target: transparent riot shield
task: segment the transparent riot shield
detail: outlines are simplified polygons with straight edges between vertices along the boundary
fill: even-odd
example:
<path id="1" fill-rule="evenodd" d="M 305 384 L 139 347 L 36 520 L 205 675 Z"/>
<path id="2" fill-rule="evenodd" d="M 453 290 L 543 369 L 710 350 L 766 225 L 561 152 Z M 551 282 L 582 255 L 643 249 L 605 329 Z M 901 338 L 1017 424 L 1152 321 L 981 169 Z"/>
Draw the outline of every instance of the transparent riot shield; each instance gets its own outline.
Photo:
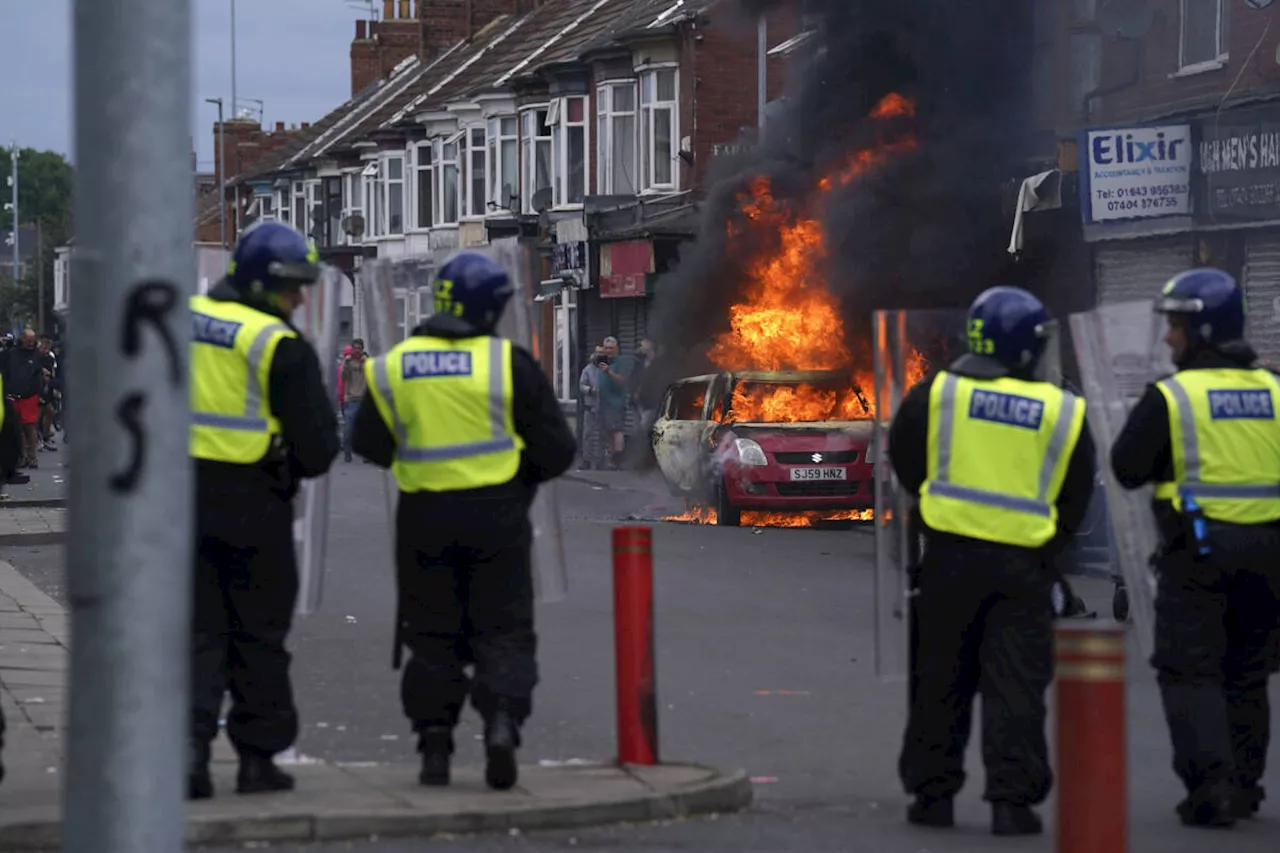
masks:
<path id="1" fill-rule="evenodd" d="M 294 536 L 299 572 L 299 592 L 296 609 L 298 615 L 307 615 L 318 609 L 322 598 L 329 516 L 330 481 L 327 475 L 303 481 L 294 502 Z M 339 311 L 341 288 L 351 286 L 350 280 L 338 269 L 327 265 L 316 284 L 303 290 L 303 303 L 294 311 L 293 322 L 316 350 L 330 401 L 336 398 Z"/>
<path id="2" fill-rule="evenodd" d="M 498 327 L 498 334 L 530 352 L 539 362 L 543 362 L 538 305 L 534 302 L 540 277 L 536 273 L 540 266 L 540 260 L 531 248 L 520 244 L 516 238 L 502 238 L 482 249 L 507 269 L 517 288 Z M 560 507 L 559 482 L 553 481 L 541 485 L 530 511 L 530 520 L 533 531 L 533 576 L 538 600 L 547 603 L 563 600 L 568 592 L 568 574 Z"/>
<path id="3" fill-rule="evenodd" d="M 966 315 L 964 311 L 932 310 L 928 311 L 877 311 L 873 317 L 876 421 L 875 463 L 875 631 L 877 676 L 888 681 L 910 680 L 914 640 L 910 605 L 921 548 L 921 538 L 913 520 L 916 497 L 900 485 L 890 463 L 889 428 L 905 394 L 918 382 L 944 367 L 966 349 Z"/>
<path id="4" fill-rule="evenodd" d="M 431 257 L 412 257 L 399 259 L 380 259 L 365 263 L 358 274 L 358 300 L 360 315 L 357 327 L 364 337 L 367 351 L 374 356 L 383 356 L 412 330 L 411 325 L 422 318 L 416 310 L 410 318 L 409 306 L 422 306 L 425 292 L 428 305 L 435 264 Z M 396 507 L 399 491 L 392 472 L 383 472 L 383 488 L 389 534 L 394 545 Z"/>
<path id="5" fill-rule="evenodd" d="M 1070 321 L 1092 434 L 1105 487 L 1105 503 L 1110 522 L 1112 549 L 1122 574 L 1128 598 L 1128 607 L 1145 657 L 1153 651 L 1155 578 L 1150 569 L 1150 559 L 1157 549 L 1158 539 L 1154 517 L 1151 511 L 1152 487 L 1129 491 L 1119 487 L 1109 463 L 1112 448 L 1132 408 L 1148 384 L 1174 371 L 1167 346 L 1162 343 L 1163 318 L 1153 313 L 1151 301 L 1134 301 L 1101 306 L 1093 311 L 1072 315 Z"/>

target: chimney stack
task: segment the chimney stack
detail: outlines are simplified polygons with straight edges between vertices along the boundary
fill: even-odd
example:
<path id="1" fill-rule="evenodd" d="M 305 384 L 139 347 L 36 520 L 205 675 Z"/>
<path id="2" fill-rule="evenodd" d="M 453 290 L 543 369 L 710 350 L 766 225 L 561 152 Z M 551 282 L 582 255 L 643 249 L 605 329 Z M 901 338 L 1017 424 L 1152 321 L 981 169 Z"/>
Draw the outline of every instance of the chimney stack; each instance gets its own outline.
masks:
<path id="1" fill-rule="evenodd" d="M 383 20 L 391 20 L 395 18 L 395 0 L 384 0 L 383 5 Z"/>
<path id="2" fill-rule="evenodd" d="M 281 121 L 277 121 L 275 128 L 276 132 L 281 132 L 285 130 L 285 123 Z"/>
<path id="3" fill-rule="evenodd" d="M 356 32 L 355 39 L 361 41 L 368 39 L 367 26 L 367 22 L 362 19 L 356 21 Z"/>

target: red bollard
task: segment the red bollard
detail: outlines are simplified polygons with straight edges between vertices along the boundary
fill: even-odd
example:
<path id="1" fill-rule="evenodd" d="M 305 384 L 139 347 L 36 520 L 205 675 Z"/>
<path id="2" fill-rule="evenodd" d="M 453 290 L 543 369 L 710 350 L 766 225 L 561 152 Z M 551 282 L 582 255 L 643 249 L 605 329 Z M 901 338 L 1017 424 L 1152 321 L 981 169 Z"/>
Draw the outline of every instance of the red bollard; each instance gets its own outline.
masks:
<path id="1" fill-rule="evenodd" d="M 620 764 L 656 765 L 658 761 L 657 707 L 655 669 L 653 603 L 654 595 L 651 538 L 651 528 L 646 526 L 614 527 L 613 534 L 613 558 L 617 712 L 618 760 Z"/>
<path id="2" fill-rule="evenodd" d="M 1126 767 L 1125 635 L 1123 626 L 1113 622 L 1063 622 L 1056 627 L 1057 773 L 1058 786 L 1056 832 L 1056 853 L 1124 853 L 1127 848 L 1128 781 Z"/>

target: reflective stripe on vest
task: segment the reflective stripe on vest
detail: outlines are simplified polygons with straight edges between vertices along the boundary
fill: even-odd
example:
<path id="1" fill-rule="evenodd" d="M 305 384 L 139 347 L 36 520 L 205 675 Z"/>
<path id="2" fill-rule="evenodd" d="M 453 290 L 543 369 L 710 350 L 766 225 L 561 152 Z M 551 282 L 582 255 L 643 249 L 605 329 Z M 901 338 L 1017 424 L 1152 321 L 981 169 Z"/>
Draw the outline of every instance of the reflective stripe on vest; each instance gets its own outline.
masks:
<path id="1" fill-rule="evenodd" d="M 375 359 L 372 366 L 374 384 L 390 411 L 393 432 L 397 443 L 397 459 L 408 462 L 425 462 L 452 461 L 485 454 L 514 450 L 516 446 L 515 440 L 506 427 L 506 404 L 504 382 L 506 371 L 504 340 L 492 337 L 489 341 L 489 412 L 492 438 L 484 441 L 456 444 L 439 447 L 416 447 L 409 444 L 408 433 L 399 413 L 388 373 L 387 356 Z"/>
<path id="2" fill-rule="evenodd" d="M 1064 391 L 1061 409 L 1040 469 L 1038 497 L 1034 500 L 949 483 L 955 418 L 955 407 L 958 376 L 943 372 L 939 411 L 939 436 L 937 472 L 927 485 L 930 493 L 963 501 L 1050 518 L 1053 510 L 1050 492 L 1055 472 L 1071 435 L 1075 409 L 1079 401 L 1074 395 Z"/>
<path id="3" fill-rule="evenodd" d="M 264 397 L 260 379 L 260 369 L 267 346 L 275 334 L 291 333 L 291 329 L 283 323 L 276 323 L 262 328 L 255 336 L 247 352 L 247 380 L 243 415 L 239 416 L 193 411 L 192 418 L 194 424 L 223 429 L 257 432 L 266 432 L 269 428 L 268 420 L 260 416 Z"/>
<path id="4" fill-rule="evenodd" d="M 1162 484 L 1156 496 L 1174 498 L 1172 492 L 1176 489 L 1185 491 L 1197 498 L 1252 499 L 1280 499 L 1280 482 L 1249 484 L 1214 484 L 1202 482 L 1202 463 L 1197 422 L 1194 409 L 1185 387 L 1173 376 L 1158 383 L 1171 394 L 1176 402 L 1175 411 L 1169 414 L 1177 418 L 1182 437 L 1181 456 L 1183 476 L 1177 484 Z M 1175 501 L 1179 508 L 1181 502 Z"/>

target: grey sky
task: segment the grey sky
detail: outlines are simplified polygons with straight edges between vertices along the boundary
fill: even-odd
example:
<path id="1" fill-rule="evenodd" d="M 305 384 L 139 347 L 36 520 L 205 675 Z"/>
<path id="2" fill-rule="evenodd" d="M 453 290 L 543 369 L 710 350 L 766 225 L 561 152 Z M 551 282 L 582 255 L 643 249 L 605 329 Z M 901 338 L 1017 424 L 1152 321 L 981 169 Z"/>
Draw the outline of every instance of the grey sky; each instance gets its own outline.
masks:
<path id="1" fill-rule="evenodd" d="M 355 2 L 344 0 L 237 0 L 236 9 L 238 95 L 242 102 L 251 97 L 265 101 L 264 123 L 315 121 L 347 99 L 350 87 L 349 47 L 356 19 L 364 14 Z M 0 0 L 0 67 L 7 81 L 0 88 L 0 145 L 7 146 L 12 137 L 23 147 L 55 150 L 69 155 L 72 142 L 72 81 L 71 0 Z M 214 160 L 213 128 L 217 107 L 203 102 L 205 97 L 222 97 L 230 102 L 230 0 L 192 0 L 195 56 L 192 129 L 202 170 L 211 170 Z"/>

